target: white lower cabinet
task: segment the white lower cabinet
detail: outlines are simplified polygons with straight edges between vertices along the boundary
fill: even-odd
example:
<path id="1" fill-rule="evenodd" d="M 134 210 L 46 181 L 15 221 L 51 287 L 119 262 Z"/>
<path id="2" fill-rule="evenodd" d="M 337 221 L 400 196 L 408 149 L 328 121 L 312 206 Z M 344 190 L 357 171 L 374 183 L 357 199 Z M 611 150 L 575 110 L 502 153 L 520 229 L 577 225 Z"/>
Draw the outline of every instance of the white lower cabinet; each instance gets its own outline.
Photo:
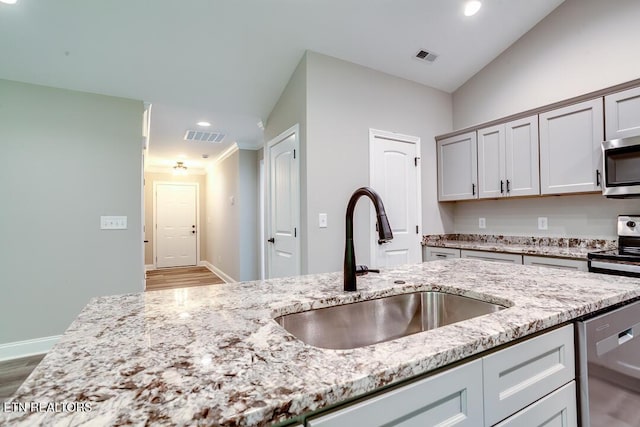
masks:
<path id="1" fill-rule="evenodd" d="M 485 426 L 493 425 L 547 395 L 575 378 L 574 343 L 573 324 L 525 341 L 492 354 L 483 358 L 484 388 Z"/>
<path id="2" fill-rule="evenodd" d="M 425 261 L 432 261 L 446 259 L 456 258 L 460 258 L 460 249 L 439 247 L 435 247 L 425 246 Z"/>
<path id="3" fill-rule="evenodd" d="M 553 426 L 562 427 L 577 427 L 576 383 L 572 381 L 528 407 L 519 412 L 496 425 L 498 427 L 549 427 Z"/>
<path id="4" fill-rule="evenodd" d="M 311 427 L 374 426 L 457 426 L 521 426 L 525 427 L 540 426 L 576 427 L 577 423 L 574 354 L 574 340 L 573 325 L 568 325 L 527 340 L 443 372 L 391 390 L 307 419 L 306 426 Z"/>
<path id="5" fill-rule="evenodd" d="M 571 270 L 582 271 L 588 271 L 588 265 L 587 261 L 568 259 L 547 257 L 524 255 L 523 258 L 523 263 L 526 265 L 532 265 Z"/>
<path id="6" fill-rule="evenodd" d="M 439 426 L 476 427 L 483 424 L 482 387 L 482 361 L 479 359 L 433 376 L 382 394 L 331 413 L 307 420 L 307 427 L 379 426 L 399 425 L 404 426 Z"/>
<path id="7" fill-rule="evenodd" d="M 461 258 L 467 258 L 483 260 L 488 261 L 494 261 L 498 262 L 518 264 L 522 264 L 522 255 L 505 253 L 491 252 L 486 251 L 466 250 L 461 250 Z"/>

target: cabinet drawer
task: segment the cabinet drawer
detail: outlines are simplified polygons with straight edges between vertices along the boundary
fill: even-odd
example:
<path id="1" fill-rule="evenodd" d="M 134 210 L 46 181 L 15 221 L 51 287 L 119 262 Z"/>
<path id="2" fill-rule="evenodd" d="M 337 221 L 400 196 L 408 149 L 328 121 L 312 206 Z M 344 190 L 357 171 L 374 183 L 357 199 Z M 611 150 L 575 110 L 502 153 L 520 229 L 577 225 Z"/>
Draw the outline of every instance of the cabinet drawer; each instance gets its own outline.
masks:
<path id="1" fill-rule="evenodd" d="M 576 386 L 574 380 L 539 401 L 496 425 L 496 427 L 539 427 L 543 426 L 576 427 L 577 423 L 576 396 Z"/>
<path id="2" fill-rule="evenodd" d="M 443 425 L 460 427 L 464 426 L 475 427 L 482 424 L 483 415 L 482 398 L 482 360 L 477 360 L 433 376 L 382 394 L 367 400 L 316 418 L 308 419 L 306 425 L 310 427 L 375 426 L 395 425 L 401 422 L 403 426 Z"/>
<path id="3" fill-rule="evenodd" d="M 452 258 L 460 258 L 460 249 L 439 247 L 430 247 L 428 245 L 425 249 L 425 261 L 431 261 Z"/>
<path id="4" fill-rule="evenodd" d="M 565 384 L 574 379 L 575 375 L 574 346 L 574 334 L 572 325 L 568 325 L 559 329 L 512 346 L 483 358 L 484 388 L 485 425 L 492 425 L 501 420 L 527 406 Z"/>
<path id="5" fill-rule="evenodd" d="M 507 263 L 522 264 L 522 255 L 514 254 L 503 253 L 493 252 L 477 251 L 473 250 L 461 250 L 461 258 L 469 258 L 490 261 L 502 262 Z"/>
<path id="6" fill-rule="evenodd" d="M 543 266 L 552 268 L 565 269 L 580 271 L 588 271 L 587 261 L 574 260 L 570 259 L 556 258 L 535 256 L 531 256 L 525 255 L 523 258 L 523 263 L 526 265 L 530 265 Z"/>

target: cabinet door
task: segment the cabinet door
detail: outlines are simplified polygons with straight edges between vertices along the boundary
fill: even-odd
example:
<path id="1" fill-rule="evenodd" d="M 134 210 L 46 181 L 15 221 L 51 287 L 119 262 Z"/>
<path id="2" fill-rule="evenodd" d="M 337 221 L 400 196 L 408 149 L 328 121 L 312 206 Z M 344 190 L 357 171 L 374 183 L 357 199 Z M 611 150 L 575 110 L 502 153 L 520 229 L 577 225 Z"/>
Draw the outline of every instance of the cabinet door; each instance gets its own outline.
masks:
<path id="1" fill-rule="evenodd" d="M 588 266 L 587 261 L 559 258 L 525 255 L 523 258 L 523 264 L 541 266 L 553 268 L 573 270 L 578 271 L 588 271 Z"/>
<path id="2" fill-rule="evenodd" d="M 575 378 L 574 341 L 573 325 L 568 325 L 556 330 L 536 337 L 487 356 L 483 358 L 485 425 L 493 425 L 536 401 Z"/>
<path id="3" fill-rule="evenodd" d="M 456 258 L 460 258 L 460 249 L 451 248 L 435 247 L 431 247 L 427 246 L 425 249 L 425 261 L 431 261 L 447 259 Z"/>
<path id="4" fill-rule="evenodd" d="M 504 196 L 506 190 L 505 151 L 505 125 L 498 125 L 487 128 L 481 129 L 477 131 L 478 159 L 478 190 L 479 198 L 495 198 Z"/>
<path id="5" fill-rule="evenodd" d="M 595 191 L 599 189 L 599 177 L 601 166 L 601 144 L 604 135 L 603 116 L 603 98 L 599 98 L 545 113 L 539 115 L 540 135 L 540 172 L 541 194 L 552 194 L 573 193 Z"/>
<path id="6" fill-rule="evenodd" d="M 606 140 L 630 137 L 640 135 L 640 88 L 634 88 L 625 91 L 612 94 L 605 97 L 605 114 Z"/>
<path id="7" fill-rule="evenodd" d="M 576 388 L 574 380 L 559 389 L 530 406 L 501 422 L 495 427 L 546 427 L 550 426 L 567 427 L 577 427 Z"/>
<path id="8" fill-rule="evenodd" d="M 508 196 L 527 196 L 540 194 L 539 173 L 538 117 L 538 116 L 530 117 L 510 122 L 505 125 L 505 138 L 506 154 L 505 159 L 506 163 L 505 167 L 506 171 L 506 188 Z"/>
<path id="9" fill-rule="evenodd" d="M 461 250 L 461 258 L 466 258 L 477 259 L 487 261 L 491 261 L 507 263 L 518 264 L 522 264 L 522 255 L 505 253 L 491 252 L 485 251 L 465 250 Z"/>
<path id="10" fill-rule="evenodd" d="M 472 199 L 477 198 L 477 156 L 476 131 L 441 140 L 437 142 L 438 161 L 438 197 L 439 201 L 446 201 Z"/>
<path id="11" fill-rule="evenodd" d="M 308 419 L 306 425 L 310 427 L 381 426 L 398 425 L 407 427 L 442 425 L 460 427 L 464 426 L 475 427 L 483 425 L 482 384 L 482 360 L 478 359 L 455 368 L 385 393 L 328 414 Z"/>

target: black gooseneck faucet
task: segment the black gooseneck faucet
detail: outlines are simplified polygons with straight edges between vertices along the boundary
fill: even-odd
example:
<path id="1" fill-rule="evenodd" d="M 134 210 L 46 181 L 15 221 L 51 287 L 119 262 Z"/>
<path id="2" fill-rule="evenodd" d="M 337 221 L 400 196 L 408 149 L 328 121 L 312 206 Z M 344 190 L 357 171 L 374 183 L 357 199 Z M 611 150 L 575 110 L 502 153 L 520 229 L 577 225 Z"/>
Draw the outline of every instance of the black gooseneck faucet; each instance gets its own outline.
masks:
<path id="1" fill-rule="evenodd" d="M 368 187 L 361 187 L 354 192 L 348 203 L 346 214 L 346 235 L 344 265 L 344 291 L 356 291 L 356 272 L 355 255 L 353 241 L 353 216 L 355 207 L 358 200 L 361 196 L 366 196 L 373 202 L 376 212 L 379 238 L 377 243 L 381 244 L 393 239 L 392 231 L 388 221 L 382 200 L 378 194 L 372 189 Z"/>

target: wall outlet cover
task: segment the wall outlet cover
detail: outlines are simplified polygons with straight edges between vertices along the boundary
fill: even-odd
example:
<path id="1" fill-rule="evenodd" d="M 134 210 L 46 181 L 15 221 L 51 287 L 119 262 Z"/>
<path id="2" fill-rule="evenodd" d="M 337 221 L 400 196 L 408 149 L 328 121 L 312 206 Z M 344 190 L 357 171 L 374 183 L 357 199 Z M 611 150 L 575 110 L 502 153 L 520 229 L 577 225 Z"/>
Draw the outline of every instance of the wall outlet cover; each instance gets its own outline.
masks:
<path id="1" fill-rule="evenodd" d="M 486 227 L 486 218 L 479 218 L 479 228 L 481 229 L 485 229 Z"/>
<path id="2" fill-rule="evenodd" d="M 546 217 L 538 217 L 538 229 L 541 230 L 547 230 L 548 228 L 548 218 Z"/>
<path id="3" fill-rule="evenodd" d="M 327 228 L 328 224 L 328 220 L 327 215 L 326 213 L 319 213 L 319 228 Z"/>

